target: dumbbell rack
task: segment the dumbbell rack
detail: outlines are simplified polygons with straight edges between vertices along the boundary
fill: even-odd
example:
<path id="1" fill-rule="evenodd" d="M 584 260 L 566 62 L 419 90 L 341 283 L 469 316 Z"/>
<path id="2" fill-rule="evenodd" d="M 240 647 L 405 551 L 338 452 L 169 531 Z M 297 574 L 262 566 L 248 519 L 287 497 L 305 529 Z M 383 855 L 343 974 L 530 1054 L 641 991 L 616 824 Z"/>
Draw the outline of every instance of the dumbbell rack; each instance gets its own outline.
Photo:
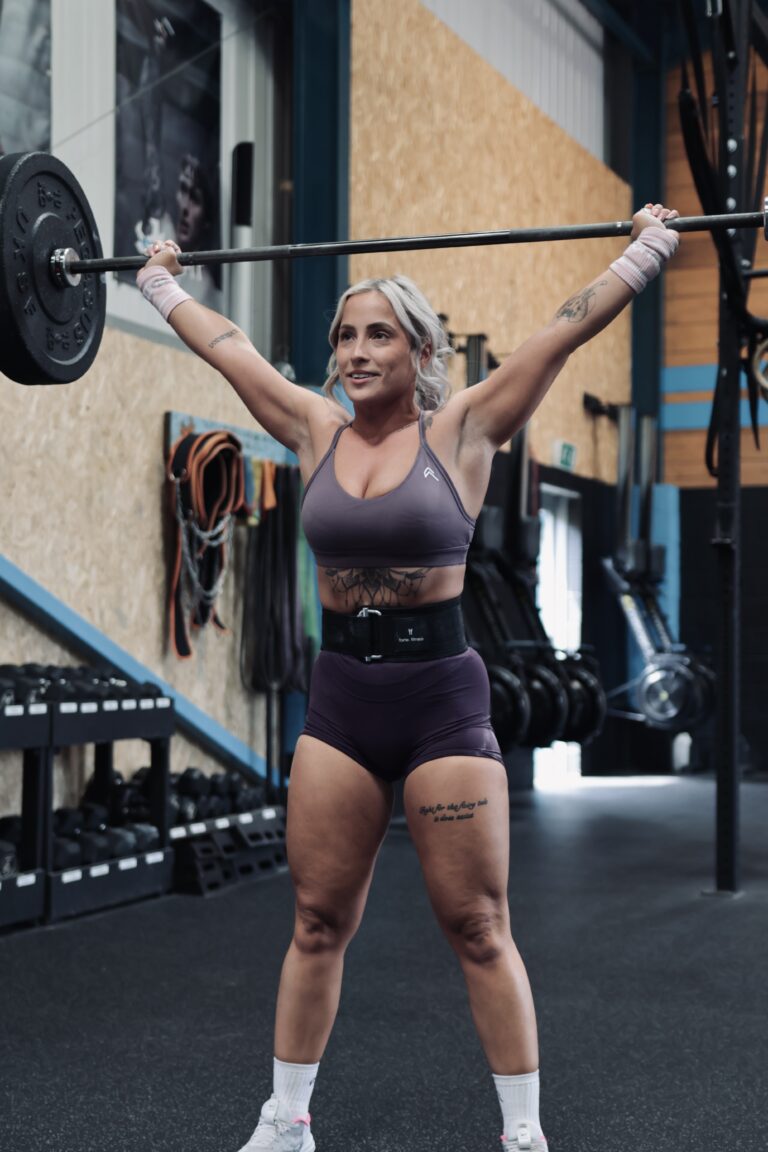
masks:
<path id="1" fill-rule="evenodd" d="M 170 742 L 176 724 L 172 701 L 166 696 L 115 699 L 8 706 L 0 717 L 0 749 L 23 751 L 22 837 L 19 875 L 0 883 L 0 928 L 31 921 L 50 922 L 171 891 L 173 884 L 173 849 L 170 844 L 168 810 Z M 94 744 L 96 786 L 108 790 L 112 778 L 114 742 L 129 739 L 148 741 L 151 751 L 150 818 L 159 831 L 158 849 L 122 859 L 58 870 L 53 869 L 53 757 L 56 749 Z"/>
<path id="2" fill-rule="evenodd" d="M 159 832 L 159 845 L 155 850 L 124 858 L 60 870 L 49 869 L 46 920 L 50 922 L 123 903 L 169 892 L 173 884 L 173 850 L 169 843 L 168 799 L 169 790 L 170 742 L 176 724 L 172 702 L 168 697 L 104 700 L 74 704 L 66 702 L 52 705 L 51 744 L 57 748 L 94 744 L 95 798 L 108 798 L 114 767 L 114 743 L 119 740 L 140 739 L 150 744 L 150 820 Z M 52 860 L 52 823 L 49 819 L 47 830 L 47 861 Z"/>
<path id="3" fill-rule="evenodd" d="M 0 881 L 0 928 L 19 923 L 39 921 L 45 917 L 47 892 L 46 875 L 46 830 L 49 820 L 53 751 L 50 741 L 50 708 L 48 704 L 39 703 L 30 705 L 12 705 L 5 707 L 0 715 L 0 749 L 22 752 L 22 839 L 19 851 L 19 870 L 17 875 Z"/>
<path id="4" fill-rule="evenodd" d="M 285 870 L 287 866 L 285 841 L 286 833 L 285 809 L 280 806 L 266 806 L 254 811 L 196 821 L 188 825 L 177 825 L 170 830 L 170 838 L 176 847 L 175 891 L 207 895 L 245 879 L 263 877 Z"/>

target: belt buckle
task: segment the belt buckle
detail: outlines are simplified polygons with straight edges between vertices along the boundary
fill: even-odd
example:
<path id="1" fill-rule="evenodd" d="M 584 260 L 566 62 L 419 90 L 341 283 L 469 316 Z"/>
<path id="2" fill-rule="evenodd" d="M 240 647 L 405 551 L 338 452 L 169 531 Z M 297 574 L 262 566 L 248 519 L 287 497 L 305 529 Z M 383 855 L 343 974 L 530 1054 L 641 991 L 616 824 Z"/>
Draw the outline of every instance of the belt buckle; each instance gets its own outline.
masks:
<path id="1" fill-rule="evenodd" d="M 381 617 L 381 611 L 368 606 L 364 606 L 357 612 L 357 617 L 362 618 L 368 618 L 372 616 Z M 363 657 L 363 661 L 367 663 L 382 659 L 382 654 L 374 654 L 372 653 Z"/>

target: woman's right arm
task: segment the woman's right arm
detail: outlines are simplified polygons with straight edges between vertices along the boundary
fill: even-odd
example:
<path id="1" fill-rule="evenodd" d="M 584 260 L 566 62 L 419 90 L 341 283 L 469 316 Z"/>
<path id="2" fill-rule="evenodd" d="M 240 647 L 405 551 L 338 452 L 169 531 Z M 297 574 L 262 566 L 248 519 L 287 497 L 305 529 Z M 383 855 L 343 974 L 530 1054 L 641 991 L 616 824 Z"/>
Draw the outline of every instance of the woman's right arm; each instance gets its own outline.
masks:
<path id="1" fill-rule="evenodd" d="M 314 410 L 316 415 L 327 408 L 327 402 L 315 393 L 289 381 L 262 357 L 245 334 L 233 322 L 189 297 L 177 283 L 167 277 L 179 274 L 183 270 L 176 257 L 177 248 L 166 242 L 164 246 L 154 245 L 155 251 L 136 278 L 144 295 L 161 313 L 178 336 L 189 348 L 223 375 L 233 387 L 256 420 L 269 434 L 292 451 L 298 452 L 310 444 L 309 421 Z"/>

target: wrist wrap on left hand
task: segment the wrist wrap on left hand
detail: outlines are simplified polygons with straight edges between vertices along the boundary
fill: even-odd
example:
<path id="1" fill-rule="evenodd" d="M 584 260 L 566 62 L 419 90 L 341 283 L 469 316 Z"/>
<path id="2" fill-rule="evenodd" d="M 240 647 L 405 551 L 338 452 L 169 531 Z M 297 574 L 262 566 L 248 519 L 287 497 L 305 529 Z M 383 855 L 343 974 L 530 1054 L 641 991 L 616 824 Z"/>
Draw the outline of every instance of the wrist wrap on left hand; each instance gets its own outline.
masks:
<path id="1" fill-rule="evenodd" d="M 677 250 L 679 243 L 679 235 L 676 231 L 662 227 L 649 226 L 644 228 L 636 240 L 631 243 L 622 255 L 610 265 L 610 269 L 624 281 L 636 293 L 641 292 L 651 280 L 658 276 L 664 264 Z"/>

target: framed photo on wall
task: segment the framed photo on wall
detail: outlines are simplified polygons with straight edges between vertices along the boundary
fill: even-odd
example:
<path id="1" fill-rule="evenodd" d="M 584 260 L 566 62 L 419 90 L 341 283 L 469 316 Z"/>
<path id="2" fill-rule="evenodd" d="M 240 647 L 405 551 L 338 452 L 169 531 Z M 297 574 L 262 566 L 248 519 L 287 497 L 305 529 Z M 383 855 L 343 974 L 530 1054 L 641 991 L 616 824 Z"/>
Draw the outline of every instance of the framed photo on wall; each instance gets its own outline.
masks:
<path id="1" fill-rule="evenodd" d="M 0 0 L 0 155 L 18 152 L 51 151 L 51 0 Z"/>
<path id="2" fill-rule="evenodd" d="M 220 190 L 221 106 L 221 15 L 204 0 L 116 0 L 116 104 L 115 145 L 116 185 L 115 208 L 115 254 L 124 255 L 143 254 L 154 241 L 172 237 L 185 252 L 221 248 Z M 185 269 L 183 289 L 212 308 L 221 308 L 220 268 L 196 266 Z M 134 273 L 117 274 L 123 282 L 134 284 Z"/>

